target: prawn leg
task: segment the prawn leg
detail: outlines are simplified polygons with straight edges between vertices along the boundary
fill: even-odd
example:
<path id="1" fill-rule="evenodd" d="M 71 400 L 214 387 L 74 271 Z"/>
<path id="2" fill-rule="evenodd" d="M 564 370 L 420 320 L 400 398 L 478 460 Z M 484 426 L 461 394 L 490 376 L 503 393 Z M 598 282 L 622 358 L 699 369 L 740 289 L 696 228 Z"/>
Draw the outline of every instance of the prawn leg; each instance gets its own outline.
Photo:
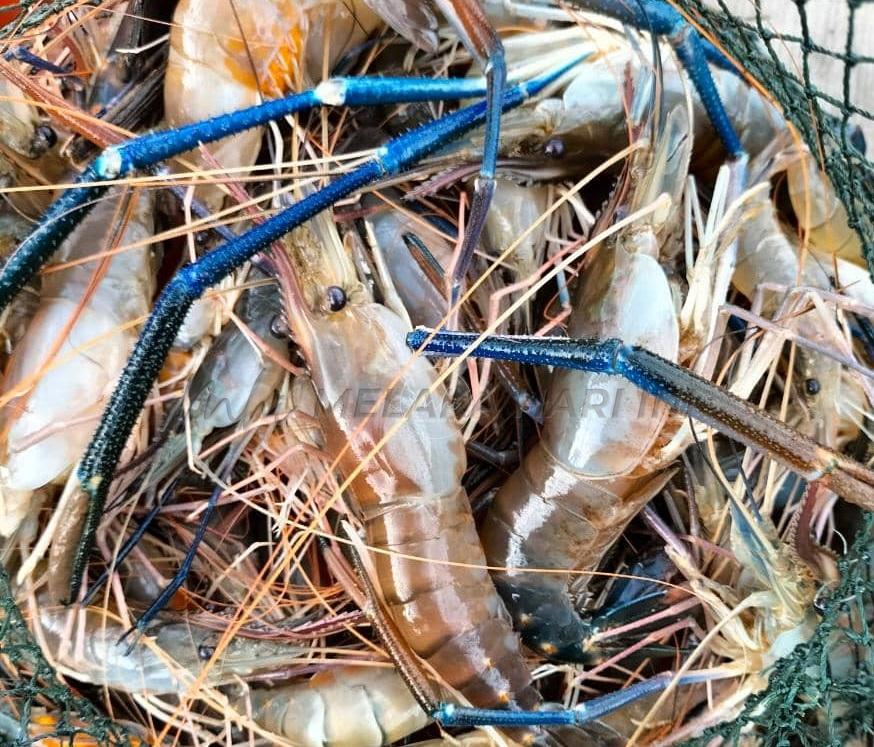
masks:
<path id="1" fill-rule="evenodd" d="M 487 109 L 482 159 L 461 250 L 452 274 L 450 303 L 453 307 L 458 300 L 464 279 L 483 231 L 488 211 L 494 192 L 498 152 L 500 143 L 500 123 L 504 91 L 506 87 L 507 73 L 504 51 L 500 38 L 486 16 L 478 0 L 435 0 L 436 5 L 461 35 L 463 42 L 482 68 L 487 81 L 486 100 Z"/>
<path id="2" fill-rule="evenodd" d="M 708 62 L 712 62 L 725 69 L 736 71 L 734 67 L 715 46 L 704 40 L 695 28 L 690 25 L 679 11 L 663 0 L 574 0 L 573 4 L 591 11 L 604 14 L 643 31 L 649 31 L 668 40 L 693 83 L 709 116 L 713 127 L 731 159 L 740 159 L 744 154 L 744 149 L 726 111 L 708 67 Z"/>
<path id="3" fill-rule="evenodd" d="M 487 115 L 487 104 L 479 103 L 460 110 L 399 137 L 379 149 L 374 157 L 356 169 L 337 178 L 319 191 L 292 205 L 276 216 L 217 248 L 201 259 L 182 268 L 166 285 L 142 331 L 80 466 L 78 476 L 90 499 L 82 536 L 74 559 L 71 598 L 77 598 L 87 560 L 114 470 L 126 441 L 134 426 L 150 389 L 191 306 L 205 291 L 273 242 L 346 196 L 384 176 L 401 172 L 448 142 L 482 123 Z M 505 109 L 516 107 L 580 61 L 575 59 L 568 64 L 508 90 L 503 103 Z M 190 149 L 192 143 L 186 142 L 181 151 Z M 186 131 L 200 126 L 194 125 L 180 130 Z"/>
<path id="4" fill-rule="evenodd" d="M 94 583 L 90 585 L 81 602 L 82 606 L 87 606 L 91 604 L 99 591 L 109 579 L 116 568 L 120 567 L 143 537 L 169 499 L 174 495 L 178 480 L 174 480 L 162 494 L 160 498 L 137 526 L 131 535 L 119 549 L 112 562 L 101 574 Z"/>
<path id="5" fill-rule="evenodd" d="M 702 671 L 678 675 L 672 672 L 665 672 L 617 691 L 591 699 L 573 708 L 554 710 L 520 711 L 482 709 L 462 707 L 451 704 L 440 704 L 432 716 L 445 727 L 456 726 L 488 726 L 509 727 L 532 726 L 581 726 L 603 717 L 639 699 L 664 690 L 672 684 L 683 686 L 703 683 L 732 676 L 728 673 L 717 670 Z"/>
<path id="6" fill-rule="evenodd" d="M 130 646 L 132 647 L 161 610 L 168 604 L 184 583 L 191 569 L 198 550 L 204 539 L 210 521 L 225 487 L 223 483 L 217 483 L 212 491 L 206 503 L 192 541 L 177 571 L 171 580 L 161 591 L 157 597 L 136 621 L 133 627 L 126 631 L 120 639 L 119 643 L 134 633 Z M 251 434 L 241 439 L 225 456 L 219 470 L 220 479 L 224 481 L 228 479 L 234 466 L 251 438 Z M 140 526 L 135 534 L 141 534 Z"/>
<path id="7" fill-rule="evenodd" d="M 144 633 L 147 628 L 157 615 L 171 600 L 184 583 L 190 571 L 198 550 L 205 536 L 208 525 L 223 490 L 222 485 L 217 485 L 211 493 L 201 516 L 191 544 L 187 550 L 179 569 L 169 583 L 163 588 L 158 596 L 127 631 L 119 639 L 119 645 L 133 634 L 128 647 L 129 653 L 136 644 L 140 635 Z"/>
<path id="8" fill-rule="evenodd" d="M 408 334 L 408 346 L 426 353 L 449 357 L 469 354 L 474 356 L 621 376 L 643 391 L 660 399 L 673 408 L 717 429 L 748 446 L 765 450 L 778 461 L 810 482 L 819 481 L 847 500 L 869 510 L 874 509 L 874 473 L 858 463 L 804 436 L 791 427 L 707 380 L 641 347 L 625 345 L 620 339 L 543 339 L 504 336 L 488 337 L 478 343 L 479 336 L 469 333 L 435 332 L 420 328 Z"/>
<path id="9" fill-rule="evenodd" d="M 322 106 L 340 105 L 357 106 L 442 100 L 460 100 L 485 95 L 488 85 L 482 80 L 446 79 L 374 78 L 333 78 L 309 90 L 252 107 L 177 128 L 150 133 L 106 149 L 78 176 L 73 187 L 62 194 L 41 217 L 37 225 L 11 256 L 0 273 L 0 312 L 4 309 L 21 289 L 39 270 L 115 181 L 198 147 L 288 116 Z M 532 95 L 555 77 L 551 75 L 541 83 L 532 81 L 533 89 L 523 93 L 522 98 Z M 429 141 L 427 153 L 449 140 Z M 522 101 L 511 94 L 512 107 Z M 408 146 L 416 141 L 407 140 L 403 145 Z M 486 120 L 492 109 L 486 108 Z M 455 137 L 447 133 L 444 138 Z"/>

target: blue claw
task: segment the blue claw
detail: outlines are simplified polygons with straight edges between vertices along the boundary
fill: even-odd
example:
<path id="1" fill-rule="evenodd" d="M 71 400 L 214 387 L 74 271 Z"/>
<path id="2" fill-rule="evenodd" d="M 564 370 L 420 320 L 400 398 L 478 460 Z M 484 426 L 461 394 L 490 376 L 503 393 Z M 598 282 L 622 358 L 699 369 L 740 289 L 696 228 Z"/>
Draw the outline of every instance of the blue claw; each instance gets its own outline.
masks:
<path id="1" fill-rule="evenodd" d="M 75 184 L 50 206 L 34 229 L 11 256 L 0 274 L 0 312 L 6 307 L 17 293 L 52 255 L 114 181 L 195 148 L 284 117 L 322 106 L 337 105 L 365 105 L 442 100 L 458 100 L 486 95 L 486 81 L 482 79 L 424 79 L 363 77 L 331 79 L 308 91 L 171 130 L 153 132 L 107 149 L 76 179 Z M 515 106 L 558 76 L 552 73 L 513 89 L 504 100 L 504 106 Z M 577 59 L 560 70 L 559 75 L 581 60 Z M 437 141 L 431 151 L 444 143 Z"/>
<path id="2" fill-rule="evenodd" d="M 68 73 L 67 70 L 48 61 L 34 54 L 24 47 L 20 46 L 16 46 L 11 48 L 3 54 L 4 59 L 10 61 L 15 60 L 26 63 L 34 69 L 49 72 L 58 75 L 64 75 Z"/>
<path id="3" fill-rule="evenodd" d="M 467 354 L 486 358 L 560 367 L 623 377 L 643 391 L 660 399 L 671 407 L 717 429 L 745 445 L 767 451 L 772 457 L 806 479 L 821 481 L 848 501 L 867 507 L 874 505 L 874 475 L 856 462 L 804 436 L 782 421 L 686 369 L 639 346 L 630 346 L 615 338 L 608 340 L 495 336 L 479 340 L 479 335 L 469 333 L 439 332 L 418 328 L 407 336 L 407 345 L 426 353 L 452 357 Z"/>
<path id="4" fill-rule="evenodd" d="M 732 159 L 738 159 L 744 152 L 739 138 L 732 125 L 709 70 L 708 62 L 737 73 L 735 66 L 711 43 L 703 39 L 696 29 L 689 24 L 679 11 L 663 0 L 573 0 L 573 3 L 586 9 L 606 15 L 642 31 L 647 31 L 666 38 L 675 50 L 680 61 L 696 88 L 714 129 Z"/>
<path id="5" fill-rule="evenodd" d="M 738 75 L 741 74 L 737 66 L 714 44 L 704 37 L 700 37 L 702 51 L 708 62 L 720 68 Z"/>
<path id="6" fill-rule="evenodd" d="M 450 294 L 450 304 L 455 307 L 460 296 L 463 283 L 483 231 L 494 192 L 497 160 L 500 143 L 500 124 L 503 96 L 506 85 L 507 74 L 503 48 L 498 39 L 488 59 L 487 80 L 489 84 L 487 94 L 487 113 L 485 123 L 486 128 L 480 172 L 475 184 L 474 194 L 471 203 L 471 209 L 457 262 L 453 270 Z"/>

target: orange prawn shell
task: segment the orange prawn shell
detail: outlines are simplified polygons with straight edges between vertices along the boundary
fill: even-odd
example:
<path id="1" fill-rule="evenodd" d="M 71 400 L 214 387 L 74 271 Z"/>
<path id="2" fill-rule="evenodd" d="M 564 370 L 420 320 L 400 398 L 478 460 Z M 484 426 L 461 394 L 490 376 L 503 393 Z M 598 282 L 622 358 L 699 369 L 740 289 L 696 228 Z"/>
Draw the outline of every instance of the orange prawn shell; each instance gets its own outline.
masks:
<path id="1" fill-rule="evenodd" d="M 379 19 L 360 2 L 333 0 L 189 0 L 181 0 L 174 13 L 164 91 L 165 112 L 168 124 L 175 127 L 256 105 L 264 99 L 276 98 L 305 88 L 324 76 L 347 48 L 361 43 L 380 24 Z M 210 152 L 224 169 L 244 171 L 254 164 L 260 148 L 264 128 L 254 128 L 210 145 Z M 212 210 L 220 209 L 224 193 L 214 185 L 198 189 L 198 197 Z M 188 157 L 199 163 L 199 153 Z"/>
<path id="2" fill-rule="evenodd" d="M 225 78 L 226 84 L 232 82 L 248 93 L 251 104 L 256 103 L 259 91 L 266 97 L 277 97 L 301 84 L 301 63 L 309 19 L 297 3 L 289 0 L 262 0 L 256 3 L 236 3 L 224 9 L 213 0 L 182 0 L 177 8 L 171 33 L 171 58 L 168 68 L 167 94 L 171 96 L 174 91 L 187 96 L 183 104 L 194 105 L 192 99 L 213 100 L 242 95 L 239 89 L 227 94 L 219 88 L 209 89 L 208 96 L 191 95 L 203 90 L 204 83 L 212 76 Z M 234 102 L 234 108 L 244 105 Z"/>
<path id="3" fill-rule="evenodd" d="M 83 733 L 70 737 L 49 736 L 57 729 L 59 722 L 57 716 L 47 713 L 37 713 L 32 718 L 29 730 L 29 735 L 33 741 L 34 747 L 98 747 L 100 743 L 95 738 Z M 138 737 L 131 735 L 129 740 L 132 747 L 140 747 L 145 743 Z M 74 720 L 75 725 L 85 728 L 85 723 Z"/>

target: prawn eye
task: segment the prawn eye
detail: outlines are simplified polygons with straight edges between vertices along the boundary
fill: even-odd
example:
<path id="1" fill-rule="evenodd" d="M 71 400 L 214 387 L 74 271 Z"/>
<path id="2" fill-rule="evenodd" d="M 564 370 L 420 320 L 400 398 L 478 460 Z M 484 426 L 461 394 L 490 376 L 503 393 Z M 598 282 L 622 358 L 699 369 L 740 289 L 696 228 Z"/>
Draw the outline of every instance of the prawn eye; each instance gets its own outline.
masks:
<path id="1" fill-rule="evenodd" d="M 273 336 L 278 339 L 286 338 L 290 336 L 290 331 L 284 315 L 280 314 L 273 315 L 270 325 L 270 331 Z"/>
<path id="2" fill-rule="evenodd" d="M 806 393 L 811 396 L 815 395 L 819 393 L 821 389 L 821 385 L 817 378 L 809 378 L 805 380 L 804 385 Z"/>
<path id="3" fill-rule="evenodd" d="M 326 291 L 328 306 L 333 313 L 341 310 L 347 305 L 347 296 L 345 292 L 341 287 L 335 286 L 329 286 Z"/>
<path id="4" fill-rule="evenodd" d="M 563 158 L 566 151 L 565 143 L 560 137 L 555 137 L 549 139 L 544 146 L 544 155 L 549 158 L 557 160 Z"/>
<path id="5" fill-rule="evenodd" d="M 55 131 L 52 127 L 43 124 L 36 127 L 35 132 L 33 148 L 35 154 L 42 154 L 54 147 L 58 141 L 58 137 Z"/>

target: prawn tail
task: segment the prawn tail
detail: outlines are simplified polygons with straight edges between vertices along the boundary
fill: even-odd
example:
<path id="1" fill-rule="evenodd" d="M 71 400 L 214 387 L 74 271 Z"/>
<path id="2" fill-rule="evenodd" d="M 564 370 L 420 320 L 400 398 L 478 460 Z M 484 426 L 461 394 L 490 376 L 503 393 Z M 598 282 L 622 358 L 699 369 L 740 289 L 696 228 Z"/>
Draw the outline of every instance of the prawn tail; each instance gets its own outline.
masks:
<path id="1" fill-rule="evenodd" d="M 668 563 L 662 554 L 655 560 L 647 559 L 630 567 L 627 578 L 619 579 L 613 586 L 600 607 L 589 612 L 579 611 L 563 583 L 544 581 L 541 575 L 535 583 L 524 577 L 502 576 L 494 579 L 498 590 L 514 617 L 515 625 L 527 647 L 552 660 L 591 666 L 619 656 L 628 664 L 649 659 L 676 656 L 676 646 L 663 646 L 644 640 L 652 627 L 645 621 L 670 605 L 668 589 L 660 580 Z M 611 631 L 620 628 L 629 631 L 610 636 Z"/>
<path id="2" fill-rule="evenodd" d="M 494 579 L 498 590 L 510 609 L 524 644 L 530 649 L 552 660 L 590 665 L 596 662 L 600 657 L 597 650 L 590 648 L 588 642 L 596 630 L 592 620 L 581 615 L 574 607 L 564 586 L 540 580 L 536 583 L 509 576 Z"/>

